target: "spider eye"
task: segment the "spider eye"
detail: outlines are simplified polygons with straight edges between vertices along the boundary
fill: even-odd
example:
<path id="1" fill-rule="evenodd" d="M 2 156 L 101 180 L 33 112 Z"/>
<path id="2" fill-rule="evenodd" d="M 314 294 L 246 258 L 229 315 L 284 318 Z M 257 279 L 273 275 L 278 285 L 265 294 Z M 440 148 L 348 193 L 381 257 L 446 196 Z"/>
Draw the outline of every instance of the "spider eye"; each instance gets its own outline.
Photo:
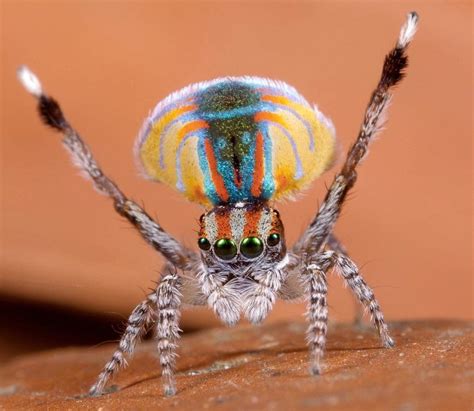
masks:
<path id="1" fill-rule="evenodd" d="M 276 246 L 280 241 L 280 235 L 277 233 L 273 233 L 269 235 L 267 239 L 267 244 L 270 246 Z"/>
<path id="2" fill-rule="evenodd" d="M 246 257 L 251 259 L 259 256 L 263 251 L 264 245 L 263 247 L 263 242 L 260 238 L 256 237 L 248 237 L 243 239 L 240 246 L 240 250 L 242 254 Z"/>
<path id="3" fill-rule="evenodd" d="M 217 256 L 218 257 L 223 260 L 232 260 L 236 256 L 237 252 L 237 248 L 235 242 L 230 239 L 223 238 L 216 241 L 214 245 L 214 251 Z"/>
<path id="4" fill-rule="evenodd" d="M 200 237 L 198 241 L 198 245 L 201 250 L 208 251 L 211 247 L 211 245 L 208 239 L 203 237 Z"/>

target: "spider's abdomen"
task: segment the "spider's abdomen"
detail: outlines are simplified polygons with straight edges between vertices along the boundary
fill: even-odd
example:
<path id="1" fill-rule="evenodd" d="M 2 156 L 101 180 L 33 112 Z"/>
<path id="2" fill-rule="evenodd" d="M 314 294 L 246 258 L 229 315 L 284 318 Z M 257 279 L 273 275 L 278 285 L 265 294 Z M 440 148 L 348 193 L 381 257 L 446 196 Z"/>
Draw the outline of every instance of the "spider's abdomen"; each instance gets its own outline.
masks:
<path id="1" fill-rule="evenodd" d="M 146 121 L 136 142 L 136 153 L 146 175 L 152 179 L 163 182 L 179 190 L 190 200 L 207 206 L 246 201 L 261 201 L 284 198 L 302 189 L 330 166 L 334 152 L 334 130 L 331 123 L 316 108 L 312 108 L 296 90 L 284 83 L 255 77 L 229 77 L 192 85 L 172 94 L 157 105 L 150 117 Z"/>

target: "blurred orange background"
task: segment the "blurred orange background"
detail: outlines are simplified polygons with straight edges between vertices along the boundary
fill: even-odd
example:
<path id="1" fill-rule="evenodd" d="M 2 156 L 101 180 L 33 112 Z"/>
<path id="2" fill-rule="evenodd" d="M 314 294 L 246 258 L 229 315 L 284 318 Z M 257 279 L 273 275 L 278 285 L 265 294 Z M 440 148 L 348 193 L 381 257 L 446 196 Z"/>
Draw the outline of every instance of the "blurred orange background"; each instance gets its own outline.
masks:
<path id="1" fill-rule="evenodd" d="M 162 260 L 114 211 L 111 202 L 93 190 L 90 183 L 79 177 L 60 143 L 60 136 L 40 123 L 33 100 L 16 81 L 15 70 L 25 63 L 39 75 L 48 93 L 58 99 L 69 119 L 88 143 L 102 167 L 130 197 L 145 204 L 147 210 L 175 237 L 194 247 L 198 218 L 203 211 L 165 186 L 143 180 L 138 175 L 132 155 L 133 141 L 148 111 L 167 94 L 190 83 L 227 75 L 255 75 L 284 80 L 298 89 L 310 101 L 314 102 L 335 122 L 342 157 L 357 133 L 367 101 L 380 73 L 384 55 L 394 45 L 407 11 L 416 10 L 421 15 L 420 28 L 409 51 L 410 63 L 407 77 L 396 91 L 387 126 L 360 170 L 360 178 L 335 229 L 373 288 L 388 319 L 438 317 L 472 318 L 472 200 L 472 6 L 470 2 L 280 2 L 22 1 L 3 1 L 2 6 L 2 112 L 1 137 L 2 167 L 0 296 L 50 303 L 62 309 L 74 309 L 92 313 L 127 315 L 157 278 Z M 295 202 L 279 205 L 291 244 L 312 218 L 338 165 Z M 354 303 L 339 278 L 330 278 L 331 320 L 347 320 L 353 315 Z M 185 310 L 182 324 L 189 329 L 218 323 L 208 309 Z M 269 319 L 301 319 L 304 304 L 279 303 Z"/>

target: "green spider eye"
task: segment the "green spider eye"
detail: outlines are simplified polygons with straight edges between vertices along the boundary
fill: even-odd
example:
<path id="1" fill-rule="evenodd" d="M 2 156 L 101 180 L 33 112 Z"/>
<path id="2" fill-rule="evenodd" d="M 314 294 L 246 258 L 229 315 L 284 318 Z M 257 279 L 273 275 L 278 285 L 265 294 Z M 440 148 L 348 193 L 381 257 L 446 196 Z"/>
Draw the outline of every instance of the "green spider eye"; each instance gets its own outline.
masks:
<path id="1" fill-rule="evenodd" d="M 248 237 L 243 239 L 240 246 L 240 250 L 242 254 L 246 257 L 250 259 L 258 257 L 263 251 L 264 245 L 263 247 L 263 242 L 260 238 L 256 237 Z"/>
<path id="2" fill-rule="evenodd" d="M 277 233 L 273 233 L 269 235 L 267 239 L 267 243 L 269 246 L 273 246 L 277 245 L 280 241 L 280 235 Z"/>
<path id="3" fill-rule="evenodd" d="M 211 247 L 211 245 L 208 239 L 203 237 L 200 237 L 198 241 L 198 245 L 201 250 L 208 251 Z"/>
<path id="4" fill-rule="evenodd" d="M 231 260 L 236 256 L 237 252 L 237 248 L 235 244 L 232 240 L 225 238 L 216 241 L 214 245 L 214 251 L 217 256 L 218 257 L 223 260 Z"/>

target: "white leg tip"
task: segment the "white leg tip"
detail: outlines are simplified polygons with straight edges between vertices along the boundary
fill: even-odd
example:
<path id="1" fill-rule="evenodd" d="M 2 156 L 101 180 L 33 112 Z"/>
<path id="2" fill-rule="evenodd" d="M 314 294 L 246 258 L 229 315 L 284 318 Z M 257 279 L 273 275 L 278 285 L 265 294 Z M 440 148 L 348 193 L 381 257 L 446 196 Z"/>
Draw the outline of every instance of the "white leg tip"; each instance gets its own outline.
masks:
<path id="1" fill-rule="evenodd" d="M 407 14 L 407 19 L 401 30 L 397 46 L 401 48 L 405 47 L 410 43 L 414 36 L 417 30 L 417 26 L 419 18 L 418 14 L 415 12 L 411 12 Z"/>
<path id="2" fill-rule="evenodd" d="M 394 341 L 391 337 L 387 337 L 384 341 L 383 345 L 384 345 L 385 348 L 393 348 L 395 346 L 395 342 Z"/>
<path id="3" fill-rule="evenodd" d="M 37 76 L 27 67 L 24 65 L 18 68 L 17 72 L 17 76 L 19 80 L 24 87 L 28 92 L 36 97 L 40 97 L 43 93 L 42 87 L 40 82 Z"/>
<path id="4" fill-rule="evenodd" d="M 88 396 L 91 397 L 99 397 L 104 394 L 100 391 L 95 389 L 91 389 L 88 393 Z"/>
<path id="5" fill-rule="evenodd" d="M 320 376 L 321 374 L 321 369 L 320 365 L 312 365 L 309 370 L 310 374 L 310 375 L 315 376 Z"/>
<path id="6" fill-rule="evenodd" d="M 167 386 L 164 387 L 164 395 L 168 397 L 173 396 L 177 393 L 176 387 L 167 385 L 169 386 Z"/>

